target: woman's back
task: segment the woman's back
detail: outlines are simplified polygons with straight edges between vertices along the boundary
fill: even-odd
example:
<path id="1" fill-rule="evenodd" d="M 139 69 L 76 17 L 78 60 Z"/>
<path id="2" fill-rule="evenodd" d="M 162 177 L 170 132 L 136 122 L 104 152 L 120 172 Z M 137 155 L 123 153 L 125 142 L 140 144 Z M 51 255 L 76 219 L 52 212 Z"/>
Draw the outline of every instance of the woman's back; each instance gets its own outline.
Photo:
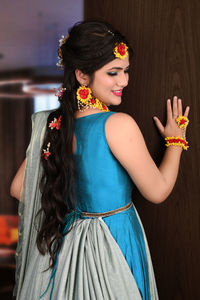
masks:
<path id="1" fill-rule="evenodd" d="M 107 121 L 115 112 L 108 112 L 91 114 L 75 119 L 74 129 L 76 148 L 74 155 L 75 166 L 76 170 L 75 183 L 75 194 L 78 201 L 78 209 L 84 212 L 89 212 L 102 213 L 120 208 L 130 203 L 132 191 L 134 185 L 128 173 L 112 153 L 107 142 L 105 128 Z M 134 206 L 127 210 L 104 218 L 103 219 L 108 228 L 121 250 L 128 264 L 130 269 L 133 274 L 143 299 L 150 299 L 149 275 L 148 264 L 145 252 L 145 243 L 142 228 L 136 212 Z M 112 137 L 108 140 L 112 143 Z"/>
<path id="2" fill-rule="evenodd" d="M 157 299 L 157 292 L 148 247 L 142 226 L 134 206 L 130 206 L 126 210 L 107 216 L 93 217 L 81 215 L 70 232 L 65 237 L 59 256 L 55 278 L 55 284 L 52 290 L 52 280 L 48 289 L 45 294 L 52 271 L 43 272 L 49 265 L 49 255 L 42 256 L 36 247 L 32 248 L 29 262 L 26 266 L 26 275 L 18 295 L 20 300 L 25 300 L 28 296 L 34 300 L 44 293 L 44 298 L 48 300 L 52 291 L 52 299 L 83 299 L 124 299 L 152 299 Z M 128 174 L 110 151 L 105 136 L 105 124 L 109 117 L 115 113 L 110 113 L 98 113 L 75 120 L 74 127 L 74 132 L 76 140 L 76 151 L 74 155 L 75 165 L 78 177 L 75 176 L 75 191 L 78 198 L 78 208 L 83 212 L 108 212 L 124 206 L 131 201 L 131 193 L 133 184 Z M 42 133 L 41 126 L 42 119 L 46 119 L 47 112 L 35 114 L 34 134 L 37 133 L 37 142 L 41 140 Z M 33 177 L 35 162 L 31 158 L 27 170 L 26 179 Z M 35 137 L 30 144 L 29 158 L 35 155 L 38 150 Z M 71 225 L 70 214 L 65 221 L 66 229 Z M 28 196 L 26 205 L 28 209 L 30 204 Z M 112 175 L 110 169 L 114 170 Z M 34 225 L 32 230 L 36 231 Z M 25 226 L 25 231 L 29 231 Z"/>
<path id="3" fill-rule="evenodd" d="M 111 112 L 97 113 L 93 114 L 81 117 L 82 118 L 75 119 L 74 131 L 76 142 L 76 149 L 74 156 L 76 171 L 75 189 L 76 193 L 76 198 L 78 201 L 78 206 L 82 211 L 95 212 L 103 212 L 116 209 L 129 203 L 130 202 L 133 185 L 132 181 L 128 174 L 111 152 L 106 139 L 105 132 L 105 123 L 110 116 L 116 112 Z"/>

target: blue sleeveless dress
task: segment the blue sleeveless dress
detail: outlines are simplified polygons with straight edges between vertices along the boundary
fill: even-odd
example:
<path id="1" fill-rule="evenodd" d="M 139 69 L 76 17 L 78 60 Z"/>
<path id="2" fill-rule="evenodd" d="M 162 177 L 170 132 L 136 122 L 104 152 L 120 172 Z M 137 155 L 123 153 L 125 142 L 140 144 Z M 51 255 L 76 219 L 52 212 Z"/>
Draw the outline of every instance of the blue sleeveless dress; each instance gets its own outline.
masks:
<path id="1" fill-rule="evenodd" d="M 107 212 L 124 206 L 130 202 L 133 186 L 133 182 L 126 171 L 112 153 L 107 143 L 105 135 L 105 121 L 115 112 L 106 112 L 102 113 L 97 113 L 79 118 L 75 120 L 75 126 L 74 131 L 76 142 L 76 151 L 74 155 L 75 164 L 77 171 L 75 188 L 76 198 L 78 202 L 78 207 L 81 211 L 88 212 Z M 107 217 L 103 217 L 103 219 L 121 250 L 127 262 L 134 277 L 142 297 L 142 299 L 151 299 L 150 294 L 148 266 L 142 229 L 138 220 L 134 207 L 132 206 L 126 211 Z"/>
<path id="2" fill-rule="evenodd" d="M 17 300 L 105 300 L 158 300 L 158 296 L 151 258 L 144 230 L 134 204 L 126 210 L 104 217 L 88 217 L 78 214 L 69 232 L 67 232 L 72 223 L 72 213 L 67 214 L 65 220 L 65 228 L 67 234 L 63 236 L 63 242 L 57 256 L 55 269 L 49 269 L 49 254 L 41 255 L 36 245 L 37 229 L 35 222 L 35 217 L 40 207 L 41 197 L 39 188 L 40 176 L 42 170 L 40 162 L 41 149 L 46 128 L 46 121 L 50 111 L 35 113 L 32 118 L 33 126 L 31 141 L 27 151 L 26 159 L 27 159 L 25 175 L 23 185 L 22 201 L 19 208 L 20 220 L 19 230 L 21 233 L 18 244 L 17 251 L 16 285 L 15 292 Z M 76 142 L 76 151 L 73 156 L 75 164 L 75 174 L 74 191 L 76 203 L 76 212 L 104 213 L 123 207 L 131 201 L 131 195 L 134 184 L 126 171 L 110 151 L 105 134 L 105 121 L 115 112 L 101 112 L 75 119 L 74 124 L 74 131 Z"/>

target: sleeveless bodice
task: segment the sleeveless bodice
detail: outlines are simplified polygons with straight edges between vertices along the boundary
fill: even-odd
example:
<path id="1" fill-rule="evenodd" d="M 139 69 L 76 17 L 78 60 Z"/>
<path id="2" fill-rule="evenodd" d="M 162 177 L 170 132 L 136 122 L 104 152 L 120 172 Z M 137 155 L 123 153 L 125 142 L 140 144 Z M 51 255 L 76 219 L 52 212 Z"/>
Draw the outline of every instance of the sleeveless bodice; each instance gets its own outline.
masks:
<path id="1" fill-rule="evenodd" d="M 76 171 L 75 182 L 75 196 L 77 200 L 77 206 L 81 211 L 90 212 L 105 212 L 119 208 L 127 204 L 131 201 L 132 190 L 134 185 L 129 175 L 117 159 L 113 155 L 107 143 L 105 132 L 105 125 L 106 121 L 114 112 L 106 112 L 102 113 L 97 113 L 76 119 L 74 123 L 74 133 L 76 141 L 76 150 L 74 154 L 74 158 Z M 142 229 L 138 220 L 135 209 L 133 207 L 125 211 L 109 217 L 103 218 L 110 231 L 120 248 L 130 268 L 134 275 L 140 291 L 144 299 L 150 299 L 147 261 L 145 253 L 145 246 Z"/>
<path id="2" fill-rule="evenodd" d="M 73 211 L 66 215 L 65 220 L 62 245 L 56 256 L 55 269 L 49 269 L 49 254 L 41 255 L 36 246 L 37 231 L 35 227 L 35 215 L 40 207 L 41 195 L 39 189 L 38 179 L 40 174 L 40 160 L 42 143 L 45 135 L 46 123 L 49 112 L 41 112 L 33 115 L 33 131 L 30 144 L 27 151 L 27 160 L 23 195 L 25 205 L 19 209 L 21 230 L 17 251 L 18 262 L 17 267 L 17 283 L 18 287 L 17 294 L 17 300 L 24 300 L 28 299 L 35 300 L 42 299 L 46 300 L 67 299 L 72 300 L 129 299 L 158 300 L 155 280 L 149 251 L 143 227 L 134 205 L 125 210 L 110 216 L 98 217 L 82 217 L 79 211 L 90 212 L 107 212 L 124 206 L 130 202 L 133 183 L 128 174 L 109 149 L 105 135 L 105 121 L 115 112 L 98 113 L 82 117 L 74 120 L 74 133 L 76 141 L 76 151 L 73 156 L 76 170 L 74 185 L 74 190 L 79 210 Z M 65 235 L 74 220 L 74 225 L 69 232 Z"/>
<path id="3" fill-rule="evenodd" d="M 24 300 L 28 299 L 35 300 L 41 299 L 48 300 L 62 300 L 66 299 L 73 300 L 129 299 L 146 300 L 158 300 L 156 285 L 148 245 L 143 227 L 134 205 L 128 209 L 107 217 L 82 217 L 79 211 L 90 212 L 105 212 L 120 208 L 130 202 L 132 189 L 134 184 L 126 171 L 110 151 L 105 135 L 105 122 L 114 112 L 97 113 L 79 118 L 74 120 L 74 133 L 76 141 L 76 151 L 73 156 L 76 170 L 74 185 L 74 190 L 78 206 L 78 210 L 70 212 L 65 218 L 62 245 L 56 256 L 55 270 L 49 268 L 49 254 L 41 255 L 36 246 L 36 239 L 38 231 L 36 230 L 35 221 L 36 214 L 40 208 L 41 195 L 39 188 L 39 180 L 42 168 L 40 166 L 41 149 L 46 128 L 46 121 L 50 111 L 35 113 L 32 118 L 33 130 L 30 144 L 27 150 L 27 159 L 23 194 L 24 202 L 19 211 L 20 221 L 20 232 L 16 256 L 18 258 L 16 270 L 17 286 L 17 300 Z M 73 226 L 69 232 L 65 234 L 74 220 Z M 42 216 L 38 216 L 38 225 Z"/>
<path id="4" fill-rule="evenodd" d="M 75 119 L 74 126 L 74 132 L 76 143 L 76 150 L 74 154 L 74 158 L 76 170 L 75 191 L 76 198 L 78 199 L 78 206 L 82 211 L 93 212 L 106 212 L 123 206 L 130 202 L 133 185 L 132 181 L 128 174 L 112 153 L 107 143 L 105 135 L 105 122 L 114 112 L 104 112 L 102 113 L 97 113 Z"/>

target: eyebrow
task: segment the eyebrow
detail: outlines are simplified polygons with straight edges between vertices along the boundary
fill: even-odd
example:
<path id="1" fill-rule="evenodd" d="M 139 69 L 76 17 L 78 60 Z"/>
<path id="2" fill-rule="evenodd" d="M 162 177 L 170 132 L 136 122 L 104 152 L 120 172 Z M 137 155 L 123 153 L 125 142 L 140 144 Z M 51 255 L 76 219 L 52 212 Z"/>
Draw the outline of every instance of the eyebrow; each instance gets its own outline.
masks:
<path id="1" fill-rule="evenodd" d="M 109 70 L 109 71 L 114 70 L 123 70 L 123 68 L 119 67 L 114 67 L 110 69 Z M 124 69 L 128 69 L 130 65 L 129 65 Z"/>

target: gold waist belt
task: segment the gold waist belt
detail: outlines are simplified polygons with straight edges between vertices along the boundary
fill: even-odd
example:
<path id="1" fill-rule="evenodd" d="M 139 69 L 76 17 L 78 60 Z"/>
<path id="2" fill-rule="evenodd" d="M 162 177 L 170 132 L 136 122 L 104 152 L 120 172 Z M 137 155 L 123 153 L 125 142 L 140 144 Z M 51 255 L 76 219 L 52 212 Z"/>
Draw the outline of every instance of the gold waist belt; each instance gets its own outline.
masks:
<path id="1" fill-rule="evenodd" d="M 88 217 L 105 217 L 113 215 L 118 213 L 129 209 L 129 208 L 134 204 L 131 202 L 126 205 L 117 209 L 106 212 L 100 213 L 95 213 L 85 212 L 81 212 L 81 216 Z"/>

